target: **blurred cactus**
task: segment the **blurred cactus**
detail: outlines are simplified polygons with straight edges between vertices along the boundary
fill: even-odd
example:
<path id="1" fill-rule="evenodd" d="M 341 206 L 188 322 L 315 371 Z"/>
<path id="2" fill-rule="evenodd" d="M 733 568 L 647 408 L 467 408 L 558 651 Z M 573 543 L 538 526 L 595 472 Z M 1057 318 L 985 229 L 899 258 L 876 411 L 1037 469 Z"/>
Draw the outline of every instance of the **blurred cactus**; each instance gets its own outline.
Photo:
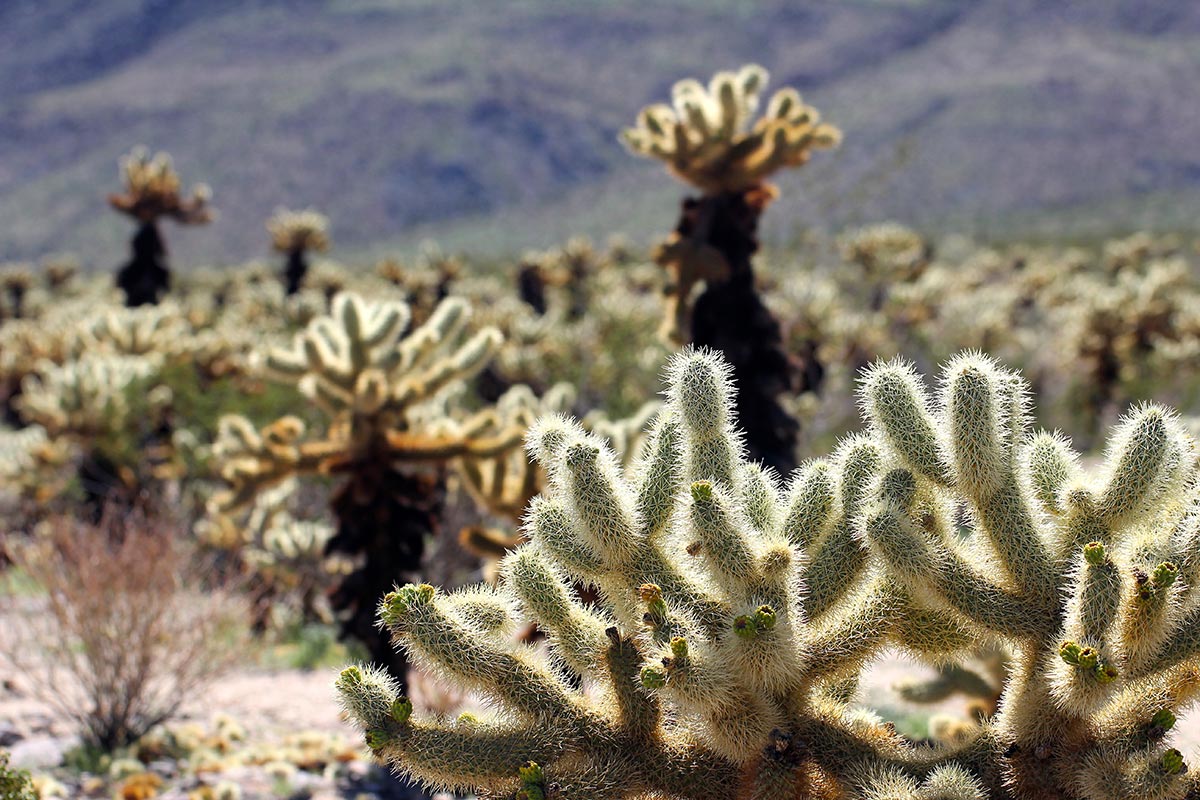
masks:
<path id="1" fill-rule="evenodd" d="M 34 275 L 28 266 L 20 264 L 14 264 L 0 268 L 0 316 L 0 323 L 7 319 L 21 319 L 24 315 L 25 296 L 34 284 Z"/>
<path id="2" fill-rule="evenodd" d="M 121 174 L 124 185 L 123 193 L 109 195 L 109 203 L 115 209 L 132 217 L 140 227 L 131 241 L 132 259 L 117 274 L 117 285 L 125 294 L 126 305 L 130 307 L 158 303 L 169 288 L 170 278 L 166 248 L 158 228 L 158 220 L 165 217 L 187 225 L 203 224 L 212 220 L 214 213 L 209 205 L 211 192 L 205 184 L 195 186 L 190 197 L 181 196 L 182 183 L 168 155 L 160 152 L 151 158 L 146 148 L 137 147 L 121 160 Z"/>
<path id="3" fill-rule="evenodd" d="M 738 388 L 737 409 L 745 427 L 750 456 L 786 473 L 795 466 L 798 425 L 776 399 L 782 393 L 817 388 L 800 385 L 801 365 L 791 362 L 782 348 L 780 325 L 758 296 L 751 259 L 757 248 L 758 218 L 778 191 L 765 180 L 778 169 L 805 164 L 815 150 L 836 147 L 841 132 L 820 120 L 817 110 L 803 103 L 794 88 L 777 90 L 761 117 L 754 119 L 768 76 L 760 66 L 749 65 L 736 72 L 717 72 L 707 89 L 695 80 L 682 80 L 673 87 L 673 106 L 651 105 L 641 111 L 636 126 L 623 132 L 622 140 L 634 154 L 663 160 L 673 174 L 703 192 L 700 198 L 686 198 L 676 231 L 657 248 L 653 259 L 671 272 L 665 334 L 673 341 L 712 347 L 724 353 L 732 365 Z M 689 311 L 690 295 L 700 282 L 706 287 Z"/>
<path id="4" fill-rule="evenodd" d="M 273 349 L 262 362 L 274 380 L 295 384 L 330 419 L 325 431 L 312 436 L 297 417 L 284 417 L 259 430 L 243 417 L 224 417 L 215 450 L 227 488 L 211 500 L 215 512 L 226 512 L 250 503 L 257 494 L 299 474 L 345 475 L 331 502 L 338 528 L 327 549 L 359 560 L 332 596 L 333 608 L 342 615 L 343 633 L 365 643 L 373 657 L 402 679 L 405 665 L 374 626 L 375 607 L 397 576 L 419 569 L 426 537 L 437 533 L 444 495 L 446 467 L 457 463 L 468 474 L 475 462 L 501 459 L 518 447 L 527 421 L 521 417 L 528 404 L 514 397 L 475 411 L 461 411 L 451 403 L 453 387 L 474 374 L 489 360 L 501 342 L 499 332 L 488 328 L 464 339 L 471 306 L 457 297 L 444 300 L 424 324 L 408 333 L 409 307 L 401 302 L 368 302 L 353 293 L 336 295 L 331 315 L 314 319 L 289 349 Z"/>
<path id="5" fill-rule="evenodd" d="M 309 270 L 306 255 L 309 251 L 324 252 L 329 248 L 328 218 L 314 210 L 294 211 L 280 208 L 265 224 L 272 239 L 273 248 L 287 257 L 283 275 L 286 296 L 293 296 L 299 291 Z"/>
<path id="6" fill-rule="evenodd" d="M 832 457 L 807 463 L 782 492 L 771 472 L 744 461 L 733 421 L 729 368 L 713 355 L 686 351 L 671 364 L 667 405 L 656 419 L 642 461 L 624 471 L 602 441 L 559 417 L 544 420 L 530 432 L 528 446 L 549 474 L 548 491 L 529 506 L 529 542 L 504 559 L 502 586 L 445 592 L 411 584 L 385 597 L 379 618 L 418 664 L 491 701 L 493 715 L 450 721 L 420 718 L 387 675 L 365 667 L 348 667 L 336 682 L 343 702 L 377 756 L 429 786 L 488 794 L 568 798 L 743 797 L 1185 799 L 1200 789 L 1178 751 L 1164 746 L 1177 714 L 1200 693 L 1200 637 L 1196 636 L 1197 464 L 1195 448 L 1172 415 L 1156 405 L 1139 408 L 1115 430 L 1104 468 L 1088 479 L 1061 437 L 1028 433 L 1028 405 L 1022 380 L 979 355 L 960 356 L 945 366 L 936 403 L 917 374 L 901 362 L 879 363 L 863 378 L 861 396 L 869 431 L 845 440 Z M 890 725 L 850 705 L 845 688 L 871 656 L 890 643 L 941 664 L 997 640 L 1014 654 L 997 714 L 935 749 L 907 743 Z M 507 635 L 521 618 L 536 620 L 550 638 L 549 656 Z M 571 592 L 571 578 L 598 585 L 601 601 L 584 605 Z"/>

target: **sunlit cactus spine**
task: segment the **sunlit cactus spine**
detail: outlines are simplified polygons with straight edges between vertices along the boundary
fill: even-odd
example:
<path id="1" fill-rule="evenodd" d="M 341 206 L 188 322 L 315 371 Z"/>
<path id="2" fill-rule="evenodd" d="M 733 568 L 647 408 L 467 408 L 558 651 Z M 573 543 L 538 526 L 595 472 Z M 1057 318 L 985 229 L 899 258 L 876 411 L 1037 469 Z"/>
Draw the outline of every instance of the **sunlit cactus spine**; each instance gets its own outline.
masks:
<path id="1" fill-rule="evenodd" d="M 424 324 L 409 331 L 410 308 L 402 302 L 367 301 L 352 292 L 336 295 L 330 315 L 314 319 L 288 349 L 272 350 L 263 361 L 267 372 L 275 380 L 295 384 L 329 419 L 324 431 L 309 432 L 298 417 L 284 417 L 259 430 L 242 416 L 224 417 L 216 450 L 226 489 L 212 499 L 214 512 L 227 512 L 247 505 L 260 493 L 297 475 L 328 474 L 344 477 L 330 500 L 338 526 L 327 550 L 358 559 L 357 566 L 337 587 L 330 601 L 340 615 L 344 634 L 364 643 L 374 658 L 403 680 L 406 663 L 374 626 L 375 606 L 396 580 L 419 569 L 426 538 L 438 532 L 445 492 L 446 470 L 452 466 L 497 460 L 518 449 L 529 418 L 521 416 L 529 405 L 513 397 L 472 411 L 459 411 L 452 402 L 451 391 L 486 364 L 502 341 L 499 332 L 487 328 L 466 336 L 470 305 L 458 297 L 443 301 Z"/>
<path id="2" fill-rule="evenodd" d="M 113 208 L 133 218 L 138 223 L 138 229 L 131 241 L 132 259 L 117 273 L 117 285 L 124 292 L 127 307 L 158 303 L 170 286 L 170 274 L 166 247 L 159 230 L 158 221 L 162 218 L 170 218 L 180 224 L 195 225 L 210 222 L 215 214 L 208 204 L 212 193 L 205 184 L 197 184 L 188 197 L 182 195 L 182 183 L 167 153 L 159 153 L 152 157 L 145 148 L 137 147 L 121 159 L 121 175 L 124 185 L 123 193 L 109 195 L 108 200 Z"/>
<path id="3" fill-rule="evenodd" d="M 274 249 L 286 256 L 286 263 L 282 274 L 286 295 L 291 296 L 300 291 L 308 270 L 307 252 L 325 252 L 329 246 L 329 221 L 327 217 L 313 210 L 294 211 L 286 209 L 278 209 L 266 224 Z"/>
<path id="4" fill-rule="evenodd" d="M 1200 692 L 1200 613 L 1194 588 L 1200 571 L 1196 452 L 1172 415 L 1156 405 L 1137 409 L 1115 430 L 1104 468 L 1089 479 L 1062 438 L 1028 431 L 1029 404 L 1021 378 L 978 355 L 960 356 L 945 366 L 937 399 L 908 365 L 880 363 L 865 376 L 861 393 L 869 432 L 846 439 L 831 458 L 808 462 L 783 491 L 770 471 L 744 461 L 733 415 L 728 368 L 713 355 L 686 351 L 672 363 L 667 404 L 654 421 L 643 459 L 626 471 L 602 442 L 561 417 L 544 420 L 530 433 L 528 445 L 548 473 L 548 487 L 527 512 L 530 541 L 505 559 L 501 585 L 448 592 L 413 584 L 385 597 L 379 619 L 414 660 L 449 682 L 484 695 L 493 710 L 487 717 L 425 718 L 385 674 L 350 666 L 337 681 L 342 701 L 377 756 L 429 786 L 496 796 L 563 798 L 809 798 L 1001 800 L 1186 800 L 1200 791 L 1200 782 L 1168 739 L 1178 715 Z M 956 740 L 934 748 L 904 740 L 891 726 L 849 704 L 864 663 L 888 644 L 942 664 L 998 640 L 1014 654 L 997 713 Z M 513 640 L 515 623 L 534 619 L 549 637 L 549 654 Z M 600 601 L 583 604 L 570 587 L 575 580 L 599 587 Z"/>
<path id="5" fill-rule="evenodd" d="M 640 112 L 636 126 L 622 132 L 623 142 L 635 154 L 664 161 L 672 174 L 701 191 L 701 196 L 685 198 L 677 230 L 656 249 L 655 260 L 671 272 L 665 333 L 674 341 L 711 347 L 724 353 L 731 363 L 738 386 L 737 408 L 751 456 L 785 473 L 795 466 L 798 424 L 777 401 L 780 393 L 816 388 L 800 386 L 801 369 L 783 350 L 780 326 L 757 293 L 751 258 L 758 248 L 757 232 L 760 215 L 778 192 L 767 180 L 776 170 L 804 165 L 815 151 L 837 146 L 841 132 L 829 124 L 791 88 L 778 89 L 757 119 L 760 97 L 769 78 L 765 69 L 749 64 L 738 72 L 718 72 L 706 87 L 694 80 L 679 81 L 673 88 L 673 105 L 650 105 Z M 697 284 L 706 287 L 692 306 L 690 298 Z"/>
<path id="6" fill-rule="evenodd" d="M 1024 381 L 983 356 L 965 354 L 946 365 L 936 396 L 906 363 L 876 365 L 863 380 L 862 400 L 873 435 L 884 447 L 889 470 L 878 485 L 859 533 L 888 573 L 920 603 L 943 611 L 980 641 L 999 639 L 1012 651 L 1012 664 L 997 711 L 962 748 L 980 748 L 975 775 L 995 798 L 1098 800 L 1139 797 L 1176 800 L 1195 795 L 1197 782 L 1165 740 L 1179 712 L 1194 701 L 1200 686 L 1200 620 L 1195 593 L 1200 527 L 1197 511 L 1197 453 L 1174 414 L 1157 405 L 1134 408 L 1112 432 L 1103 467 L 1090 477 L 1080 468 L 1078 455 L 1062 437 L 1029 431 L 1030 410 Z M 971 532 L 964 538 L 958 533 L 964 510 Z"/>

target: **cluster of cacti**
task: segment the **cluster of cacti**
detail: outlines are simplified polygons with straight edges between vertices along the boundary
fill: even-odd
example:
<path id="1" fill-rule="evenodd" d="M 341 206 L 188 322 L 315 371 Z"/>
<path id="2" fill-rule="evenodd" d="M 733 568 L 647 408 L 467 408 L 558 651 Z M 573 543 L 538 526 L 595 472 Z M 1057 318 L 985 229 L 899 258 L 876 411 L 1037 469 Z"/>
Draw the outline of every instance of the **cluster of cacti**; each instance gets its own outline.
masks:
<path id="1" fill-rule="evenodd" d="M 293 211 L 286 209 L 278 209 L 265 225 L 271 237 L 273 248 L 287 257 L 283 273 L 286 295 L 295 295 L 300 289 L 308 270 L 306 255 L 309 251 L 322 253 L 329 248 L 328 218 L 313 210 Z"/>
<path id="2" fill-rule="evenodd" d="M 711 347 L 724 353 L 731 363 L 738 386 L 737 409 L 746 426 L 747 445 L 752 456 L 784 472 L 795 466 L 798 425 L 777 399 L 784 393 L 816 389 L 800 382 L 805 371 L 785 354 L 779 323 L 759 297 L 750 258 L 758 249 L 757 232 L 759 216 L 778 191 L 765 180 L 778 169 L 803 165 L 815 150 L 836 147 L 841 132 L 819 120 L 819 114 L 790 87 L 776 91 L 761 118 L 754 119 L 768 73 L 754 64 L 736 72 L 717 72 L 707 89 L 695 80 L 682 80 L 673 87 L 673 106 L 651 105 L 639 114 L 637 127 L 624 131 L 623 140 L 633 153 L 663 160 L 673 174 L 702 191 L 701 198 L 686 198 L 676 231 L 654 251 L 654 260 L 670 271 L 666 332 L 672 341 Z M 706 289 L 689 309 L 691 293 L 702 282 Z"/>
<path id="3" fill-rule="evenodd" d="M 1199 790 L 1178 752 L 1165 744 L 1177 716 L 1199 693 L 1197 452 L 1171 413 L 1156 405 L 1135 409 L 1113 433 L 1104 467 L 1088 477 L 1063 438 L 1029 431 L 1027 390 L 1020 378 L 981 356 L 961 356 L 946 364 L 936 400 L 911 368 L 900 362 L 879 363 L 864 376 L 860 396 L 869 430 L 845 440 L 831 458 L 807 462 L 782 490 L 773 473 L 745 460 L 734 423 L 729 369 L 716 356 L 690 351 L 672 362 L 667 404 L 654 421 L 643 459 L 624 470 L 604 443 L 561 417 L 544 420 L 529 436 L 529 447 L 549 474 L 547 490 L 528 509 L 529 542 L 505 559 L 501 587 L 445 591 L 411 584 L 385 597 L 379 618 L 416 663 L 487 698 L 494 712 L 447 721 L 421 718 L 386 675 L 365 667 L 348 667 L 338 680 L 339 695 L 378 756 L 430 786 L 532 797 L 750 797 L 1182 799 Z M 1004 643 L 1013 658 L 996 714 L 955 742 L 932 749 L 906 743 L 891 725 L 850 705 L 863 662 L 889 644 L 942 664 L 995 640 Z M 548 654 L 514 641 L 509 634 L 519 620 L 535 620 L 550 638 Z M 582 604 L 571 588 L 572 579 L 598 586 L 601 600 Z"/>

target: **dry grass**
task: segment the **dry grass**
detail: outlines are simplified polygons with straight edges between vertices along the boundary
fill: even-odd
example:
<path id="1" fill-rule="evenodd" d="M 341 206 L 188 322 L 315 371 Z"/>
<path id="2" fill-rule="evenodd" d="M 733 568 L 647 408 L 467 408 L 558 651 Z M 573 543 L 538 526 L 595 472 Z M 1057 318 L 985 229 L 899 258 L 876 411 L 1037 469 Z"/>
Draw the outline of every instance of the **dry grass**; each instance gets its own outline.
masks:
<path id="1" fill-rule="evenodd" d="M 214 573 L 205 567 L 176 525 L 161 517 L 110 509 L 96 525 L 63 518 L 52 520 L 35 540 L 15 553 L 17 562 L 44 593 L 16 616 L 14 641 L 5 645 L 0 656 L 28 677 L 36 695 L 75 723 L 86 743 L 109 750 L 129 743 L 174 714 L 181 704 L 191 699 L 235 660 L 247 610 L 236 592 L 213 585 Z"/>

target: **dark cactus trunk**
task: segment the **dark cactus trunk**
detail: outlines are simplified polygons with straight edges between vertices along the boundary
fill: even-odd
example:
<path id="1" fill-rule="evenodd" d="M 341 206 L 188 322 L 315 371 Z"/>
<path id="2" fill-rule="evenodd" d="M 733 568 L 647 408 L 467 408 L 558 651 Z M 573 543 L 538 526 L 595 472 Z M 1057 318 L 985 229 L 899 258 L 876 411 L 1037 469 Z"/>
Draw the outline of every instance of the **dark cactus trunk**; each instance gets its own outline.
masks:
<path id="1" fill-rule="evenodd" d="M 150 304 L 157 304 L 169 288 L 170 274 L 166 262 L 167 252 L 156 223 L 150 220 L 142 224 L 131 241 L 132 259 L 117 274 L 117 285 L 125 294 L 127 308 Z"/>
<path id="2" fill-rule="evenodd" d="M 283 275 L 284 279 L 286 295 L 291 296 L 297 294 L 302 286 L 304 278 L 308 270 L 308 266 L 303 249 L 289 250 Z"/>
<path id="3" fill-rule="evenodd" d="M 729 280 L 708 282 L 692 309 L 691 343 L 721 351 L 732 367 L 737 391 L 736 408 L 740 427 L 745 431 L 748 455 L 785 475 L 795 469 L 799 424 L 779 405 L 779 394 L 817 387 L 803 384 L 819 382 L 822 371 L 819 364 L 800 364 L 785 353 L 780 325 L 761 300 L 756 289 L 751 258 L 758 248 L 756 225 L 770 196 L 764 188 L 739 192 L 685 199 L 677 231 L 681 236 L 711 245 L 721 253 L 729 267 Z"/>
<path id="4" fill-rule="evenodd" d="M 517 277 L 518 292 L 521 299 L 535 310 L 539 316 L 546 314 L 547 306 L 545 281 L 540 268 L 536 265 L 525 265 L 520 268 Z"/>
<path id="5" fill-rule="evenodd" d="M 420 568 L 426 540 L 437 533 L 445 495 L 444 476 L 440 467 L 436 472 L 423 474 L 401 474 L 384 462 L 370 465 L 356 473 L 335 493 L 331 503 L 339 528 L 327 546 L 327 554 L 339 553 L 362 559 L 362 563 L 344 579 L 331 596 L 331 605 L 341 619 L 341 636 L 359 641 L 365 646 L 373 663 L 383 666 L 405 686 L 407 662 L 404 656 L 391 642 L 388 633 L 377 626 L 377 609 L 382 598 L 396 586 L 412 578 Z"/>

